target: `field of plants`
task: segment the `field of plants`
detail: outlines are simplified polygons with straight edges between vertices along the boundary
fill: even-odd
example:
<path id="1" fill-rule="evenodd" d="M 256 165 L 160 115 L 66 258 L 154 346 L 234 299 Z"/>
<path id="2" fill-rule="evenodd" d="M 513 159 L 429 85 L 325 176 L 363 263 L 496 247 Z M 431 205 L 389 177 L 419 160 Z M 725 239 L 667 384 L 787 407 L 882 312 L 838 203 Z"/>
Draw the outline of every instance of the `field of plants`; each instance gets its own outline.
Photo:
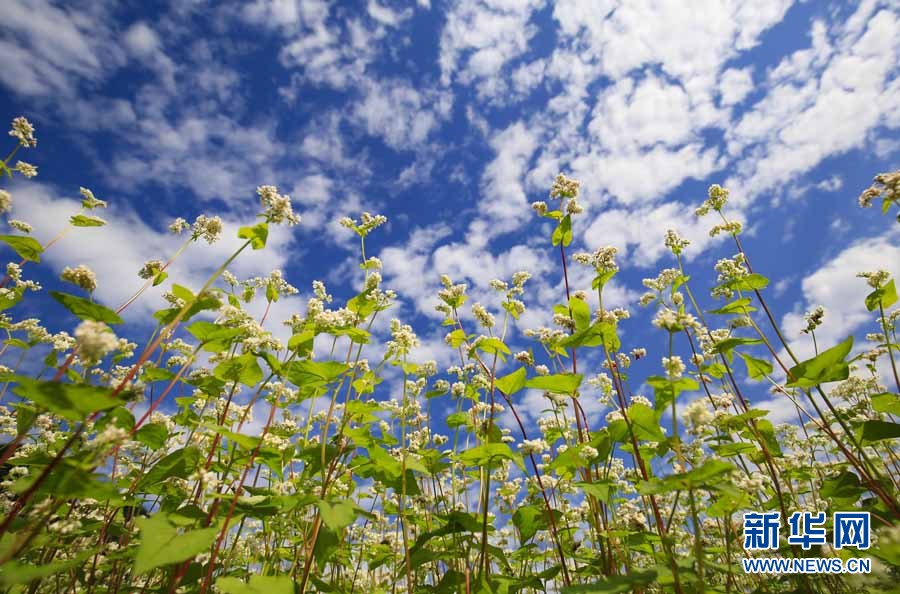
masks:
<path id="1" fill-rule="evenodd" d="M 729 217 L 729 190 L 714 184 L 695 209 L 714 235 L 726 236 L 714 287 L 696 286 L 684 257 L 692 246 L 673 229 L 666 235 L 667 267 L 645 281 L 637 308 L 652 309 L 655 344 L 629 345 L 629 310 L 604 307 L 604 290 L 619 270 L 614 247 L 581 254 L 568 249 L 582 209 L 579 183 L 560 174 L 545 201 L 532 204 L 536 220 L 552 222 L 545 250 L 564 282 L 549 326 L 525 331 L 531 346 L 518 352 L 507 344 L 509 327 L 529 306 L 529 271 L 491 282 L 503 304 L 496 312 L 468 299 L 466 285 L 444 275 L 439 296 L 446 346 L 458 362 L 448 369 L 410 356 L 419 342 L 413 326 L 391 316 L 397 295 L 382 282 L 382 262 L 370 254 L 386 217 L 362 212 L 340 220 L 359 237 L 357 293 L 333 296 L 322 282 L 314 281 L 305 308 L 285 320 L 270 319 L 268 305 L 298 291 L 278 269 L 263 278 L 238 279 L 228 268 L 250 250 L 264 250 L 272 226 L 303 224 L 289 197 L 267 184 L 258 187 L 259 216 L 240 229 L 241 246 L 200 286 L 184 286 L 166 272 L 183 253 L 218 241 L 224 225 L 216 215 L 174 221 L 169 230 L 184 239 L 179 249 L 134 271 L 145 283 L 131 298 L 112 309 L 93 300 L 97 277 L 86 265 L 67 267 L 52 288 L 29 279 L 29 272 L 58 241 L 37 242 L 28 223 L 14 219 L 17 196 L 0 189 L 0 208 L 13 232 L 0 236 L 8 263 L 0 285 L 2 481 L 0 485 L 0 586 L 2 592 L 344 594 L 688 593 L 887 592 L 900 579 L 900 394 L 896 280 L 880 270 L 860 270 L 858 282 L 870 285 L 866 333 L 835 344 L 817 342 L 817 328 L 828 324 L 830 311 L 809 310 L 804 335 L 817 353 L 805 361 L 795 355 L 766 297 L 772 283 L 742 243 L 742 225 Z M 744 572 L 742 558 L 870 558 L 870 574 L 760 575 Z M 900 203 L 900 172 L 881 174 L 859 197 L 860 207 L 871 207 L 873 235 L 893 225 Z M 18 116 L 12 122 L 2 178 L 32 178 L 38 170 L 23 160 L 37 145 L 32 124 Z M 122 336 L 122 313 L 162 282 L 173 283 L 148 335 Z M 838 546 L 832 536 L 837 512 L 869 512 L 869 547 Z M 749 546 L 745 514 L 774 514 L 782 520 L 781 539 L 760 551 Z M 797 410 L 793 423 L 773 423 L 745 392 L 754 381 Z M 76 236 L 82 228 L 103 226 L 104 201 L 81 187 L 82 206 L 61 233 Z M 21 313 L 25 304 L 54 302 L 68 309 L 70 325 L 54 329 Z M 821 520 L 822 539 L 799 544 L 785 537 L 794 513 Z M 544 394 L 544 412 L 535 424 L 519 414 L 520 399 L 531 389 Z M 588 286 L 569 285 L 572 267 L 586 267 L 594 278 Z M 582 403 L 590 397 L 609 406 L 608 415 L 589 415 Z M 632 364 L 656 370 L 644 383 L 630 379 Z M 391 319 L 389 337 L 375 332 L 375 320 Z M 261 318 L 247 312 L 254 300 L 268 304 Z M 497 418 L 511 413 L 517 429 L 503 428 Z M 290 340 L 280 340 L 272 330 L 288 327 Z"/>

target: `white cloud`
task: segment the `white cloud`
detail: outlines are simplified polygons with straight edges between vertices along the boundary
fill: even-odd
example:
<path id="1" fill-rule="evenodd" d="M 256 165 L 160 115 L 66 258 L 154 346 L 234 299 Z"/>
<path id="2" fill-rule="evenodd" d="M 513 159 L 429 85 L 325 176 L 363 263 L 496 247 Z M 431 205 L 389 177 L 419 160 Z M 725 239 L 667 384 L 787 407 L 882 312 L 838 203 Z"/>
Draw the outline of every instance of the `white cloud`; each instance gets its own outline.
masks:
<path id="1" fill-rule="evenodd" d="M 537 136 L 524 123 L 518 122 L 493 136 L 490 143 L 497 156 L 487 166 L 482 177 L 482 188 L 485 195 L 483 203 L 483 212 L 491 221 L 494 232 L 504 232 L 517 228 L 522 221 L 531 216 L 526 191 L 522 181 L 527 171 L 527 166 L 538 145 Z"/>
<path id="2" fill-rule="evenodd" d="M 843 187 L 843 179 L 839 175 L 835 174 L 817 183 L 815 187 L 820 190 L 828 192 L 835 192 L 839 190 Z"/>
<path id="3" fill-rule="evenodd" d="M 477 83 L 476 89 L 480 97 L 497 96 L 507 88 L 504 78 L 500 76 L 502 69 L 513 59 L 524 53 L 537 28 L 530 23 L 532 12 L 543 5 L 543 0 L 459 0 L 452 7 L 441 35 L 439 60 L 443 85 L 449 85 L 454 79 L 466 85 Z"/>
<path id="4" fill-rule="evenodd" d="M 725 71 L 722 75 L 720 83 L 720 91 L 723 104 L 729 106 L 737 104 L 741 102 L 753 88 L 752 72 L 752 68 L 737 69 L 731 68 Z"/>
<path id="5" fill-rule="evenodd" d="M 900 87 L 888 83 L 900 57 L 900 40 L 895 33 L 900 23 L 897 15 L 888 10 L 882 10 L 874 15 L 863 28 L 855 19 L 829 33 L 820 21 L 813 25 L 811 47 L 797 52 L 782 61 L 769 75 L 767 94 L 750 109 L 728 133 L 729 153 L 749 155 L 738 167 L 738 174 L 727 181 L 728 185 L 746 200 L 768 191 L 811 169 L 827 157 L 859 147 L 870 140 L 870 133 L 880 125 L 892 126 L 900 124 L 894 120 L 900 100 Z M 861 4 L 859 11 L 866 12 L 868 7 Z"/>
<path id="6" fill-rule="evenodd" d="M 406 81 L 399 80 L 367 81 L 362 100 L 355 106 L 354 115 L 370 134 L 379 136 L 391 147 L 400 150 L 409 150 L 425 142 L 441 121 L 447 117 L 452 106 L 452 95 L 448 93 L 423 90 L 418 90 Z"/>
<path id="7" fill-rule="evenodd" d="M 44 96 L 54 94 L 74 96 L 81 81 L 97 82 L 125 62 L 123 52 L 110 40 L 115 39 L 102 5 L 60 8 L 45 0 L 10 0 L 4 3 L 0 28 L 5 38 L 0 40 L 0 52 L 4 57 L 4 64 L 0 71 L 0 81 L 16 93 L 28 96 Z"/>
<path id="8" fill-rule="evenodd" d="M 882 236 L 858 241 L 831 258 L 817 270 L 804 277 L 801 284 L 804 300 L 797 310 L 784 316 L 782 322 L 786 338 L 791 342 L 792 348 L 801 360 L 813 355 L 812 342 L 799 331 L 806 326 L 801 315 L 821 304 L 826 311 L 823 325 L 815 331 L 820 348 L 827 348 L 836 344 L 868 323 L 867 331 L 876 332 L 875 315 L 867 311 L 864 304 L 865 296 L 872 291 L 864 279 L 856 278 L 856 273 L 881 269 L 889 271 L 894 278 L 900 278 L 900 236 L 894 232 Z"/>
<path id="9" fill-rule="evenodd" d="M 120 306 L 145 282 L 136 275 L 146 260 L 157 258 L 165 260 L 174 254 L 185 238 L 172 235 L 161 225 L 159 229 L 153 228 L 131 209 L 113 202 L 108 210 L 100 213 L 107 222 L 107 226 L 72 229 L 42 255 L 42 266 L 48 266 L 57 274 L 66 266 L 86 265 L 97 274 L 98 286 L 95 296 L 101 303 L 113 308 Z M 244 241 L 237 238 L 237 229 L 250 221 L 227 220 L 220 241 L 210 246 L 201 240 L 190 245 L 169 269 L 170 278 L 161 285 L 150 289 L 123 316 L 126 320 L 137 321 L 146 319 L 147 315 L 165 305 L 161 295 L 173 281 L 198 291 L 212 272 L 228 258 Z M 13 186 L 15 216 L 34 224 L 34 236 L 43 243 L 56 236 L 66 225 L 69 217 L 80 210 L 80 201 L 61 196 L 51 187 L 37 182 Z M 268 275 L 272 270 L 287 265 L 293 231 L 283 226 L 272 226 L 265 250 L 247 250 L 228 268 L 240 278 Z M 272 320 L 289 317 L 288 312 L 298 305 L 293 299 L 283 299 L 273 305 Z"/>

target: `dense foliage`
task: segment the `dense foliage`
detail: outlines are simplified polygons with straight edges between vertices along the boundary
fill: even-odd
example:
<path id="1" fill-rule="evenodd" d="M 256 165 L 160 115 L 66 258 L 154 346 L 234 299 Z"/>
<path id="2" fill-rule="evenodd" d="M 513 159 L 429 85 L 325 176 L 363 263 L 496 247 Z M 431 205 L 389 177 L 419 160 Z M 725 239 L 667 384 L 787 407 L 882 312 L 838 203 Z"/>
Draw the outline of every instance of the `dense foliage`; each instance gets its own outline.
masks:
<path id="1" fill-rule="evenodd" d="M 87 266 L 67 267 L 51 297 L 72 313 L 74 332 L 46 330 L 40 320 L 18 318 L 22 301 L 42 298 L 42 287 L 24 276 L 54 244 L 34 241 L 27 222 L 8 220 L 15 233 L 0 238 L 22 261 L 9 264 L 0 286 L 0 325 L 4 330 L 0 429 L 6 437 L 0 493 L 0 589 L 11 592 L 448 593 L 583 592 L 878 592 L 893 586 L 900 561 L 898 438 L 900 434 L 896 287 L 887 272 L 862 270 L 872 319 L 865 349 L 852 336 L 837 345 L 816 343 L 816 328 L 829 322 L 822 308 L 808 313 L 806 333 L 817 354 L 805 362 L 796 357 L 764 297 L 770 280 L 753 269 L 740 241 L 741 224 L 728 217 L 727 190 L 713 185 L 696 214 L 716 219 L 710 233 L 730 236 L 735 254 L 716 263 L 718 308 L 702 311 L 682 256 L 690 245 L 673 230 L 665 237 L 675 265 L 646 280 L 640 306 L 653 309 L 658 345 L 651 352 L 623 342 L 630 312 L 604 306 L 604 290 L 618 271 L 615 248 L 566 255 L 581 208 L 578 183 L 559 175 L 547 203 L 534 203 L 535 213 L 553 222 L 547 257 L 558 258 L 565 288 L 552 312 L 554 327 L 524 331 L 533 347 L 515 354 L 506 340 L 528 302 L 528 272 L 491 282 L 503 302 L 497 312 L 467 301 L 467 287 L 444 276 L 439 297 L 447 345 L 459 362 L 448 369 L 412 357 L 419 340 L 411 326 L 387 318 L 396 296 L 382 285 L 380 260 L 365 255 L 368 239 L 386 218 L 368 214 L 340 221 L 360 239 L 358 293 L 341 300 L 316 281 L 305 310 L 280 323 L 268 319 L 268 305 L 298 291 L 276 270 L 268 277 L 239 280 L 227 270 L 244 251 L 264 249 L 271 225 L 300 223 L 288 198 L 271 185 L 259 187 L 260 218 L 238 232 L 244 243 L 199 287 L 171 284 L 167 307 L 153 314 L 151 335 L 135 343 L 114 333 L 123 312 L 150 288 L 167 281 L 167 269 L 183 252 L 217 240 L 223 228 L 220 218 L 204 216 L 170 226 L 185 242 L 166 259 L 148 261 L 139 272 L 144 287 L 115 310 L 93 301 L 96 278 Z M 742 550 L 742 513 L 761 510 L 830 512 L 865 509 L 872 514 L 873 544 L 867 551 L 816 546 L 807 551 L 781 540 L 782 556 L 867 556 L 875 562 L 870 576 L 745 575 L 738 560 L 754 553 Z M 756 381 L 796 408 L 796 423 L 774 425 L 745 392 Z M 18 142 L 0 173 L 33 177 L 37 169 L 13 157 L 37 144 L 30 123 L 17 117 L 10 133 Z M 882 175 L 859 199 L 864 207 L 880 199 L 886 212 L 899 202 L 900 173 Z M 95 213 L 107 205 L 82 187 L 83 205 L 63 233 L 106 224 Z M 516 409 L 528 389 L 543 393 L 547 407 L 535 425 Z M 569 288 L 569 267 L 586 266 L 595 272 L 591 286 Z M 633 361 L 661 369 L 642 384 L 630 378 Z M 590 397 L 610 408 L 604 418 L 587 414 L 582 403 Z M 11 212 L 14 197 L 0 190 L 0 211 Z M 256 299 L 268 304 L 259 320 L 247 311 Z"/>

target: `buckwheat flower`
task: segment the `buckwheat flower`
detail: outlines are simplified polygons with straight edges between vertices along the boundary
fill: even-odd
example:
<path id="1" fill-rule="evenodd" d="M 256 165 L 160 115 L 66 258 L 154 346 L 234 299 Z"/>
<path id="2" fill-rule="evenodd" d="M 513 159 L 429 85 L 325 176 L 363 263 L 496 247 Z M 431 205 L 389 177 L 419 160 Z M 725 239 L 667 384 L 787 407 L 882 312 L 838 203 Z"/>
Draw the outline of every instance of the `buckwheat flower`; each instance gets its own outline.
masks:
<path id="1" fill-rule="evenodd" d="M 579 453 L 579 457 L 584 461 L 589 461 L 595 459 L 599 454 L 597 449 L 589 445 L 584 444 Z"/>
<path id="2" fill-rule="evenodd" d="M 34 126 L 23 116 L 19 116 L 13 119 L 9 135 L 15 137 L 22 146 L 34 148 L 37 144 L 37 140 L 34 136 Z"/>
<path id="3" fill-rule="evenodd" d="M 676 379 L 681 377 L 686 368 L 680 356 L 674 355 L 671 357 L 662 357 L 662 365 L 667 375 L 671 379 Z"/>
<path id="4" fill-rule="evenodd" d="M 495 325 L 495 321 L 494 316 L 490 313 L 479 303 L 472 304 L 472 313 L 478 323 L 482 326 L 489 329 Z"/>
<path id="5" fill-rule="evenodd" d="M 312 283 L 312 287 L 315 297 L 325 303 L 332 303 L 332 296 L 328 294 L 325 286 L 323 282 L 315 279 Z"/>
<path id="6" fill-rule="evenodd" d="M 882 197 L 888 202 L 897 202 L 900 198 L 900 170 L 889 173 L 883 173 L 875 176 L 875 183 L 864 191 L 859 198 L 859 205 L 864 208 L 869 208 L 875 198 Z"/>
<path id="7" fill-rule="evenodd" d="M 710 411 L 706 401 L 697 399 L 686 406 L 682 414 L 683 419 L 696 431 L 701 429 L 710 424 L 715 418 L 714 414 Z"/>
<path id="8" fill-rule="evenodd" d="M 535 371 L 538 375 L 545 376 L 549 374 L 549 368 L 545 365 L 539 365 L 535 366 Z"/>
<path id="9" fill-rule="evenodd" d="M 179 235 L 190 228 L 189 224 L 184 218 L 178 217 L 169 225 L 168 230 L 174 234 Z"/>
<path id="10" fill-rule="evenodd" d="M 88 292 L 91 293 L 97 288 L 96 274 L 89 268 L 83 264 L 75 267 L 65 267 L 61 274 L 61 280 L 71 283 Z"/>
<path id="11" fill-rule="evenodd" d="M 205 215 L 199 215 L 196 219 L 192 226 L 192 231 L 193 239 L 203 238 L 209 245 L 218 240 L 223 230 L 223 224 L 221 218 L 217 216 L 209 217 Z"/>
<path id="12" fill-rule="evenodd" d="M 38 168 L 31 164 L 21 161 L 17 161 L 14 169 L 25 177 L 29 179 L 37 176 L 38 172 Z"/>
<path id="13" fill-rule="evenodd" d="M 368 270 L 380 270 L 383 268 L 383 264 L 381 260 L 377 257 L 372 256 L 372 257 L 367 258 L 362 267 Z"/>
<path id="14" fill-rule="evenodd" d="M 653 406 L 652 402 L 647 398 L 641 395 L 633 395 L 630 400 L 631 404 L 641 404 L 650 408 L 654 407 Z"/>
<path id="15" fill-rule="evenodd" d="M 618 250 L 612 246 L 598 248 L 593 254 L 583 253 L 577 253 L 573 255 L 573 260 L 581 264 L 593 266 L 596 271 L 601 274 L 604 273 L 617 271 L 619 268 L 615 261 L 615 257 Z"/>
<path id="16" fill-rule="evenodd" d="M 636 360 L 643 358 L 647 355 L 647 350 L 644 348 L 634 348 L 631 352 L 631 356 Z"/>
<path id="17" fill-rule="evenodd" d="M 79 353 L 83 360 L 92 362 L 98 362 L 107 354 L 115 350 L 118 346 L 118 341 L 112 330 L 104 323 L 91 320 L 84 320 L 76 329 L 74 334 Z"/>
<path id="18" fill-rule="evenodd" d="M 283 277 L 283 273 L 279 268 L 272 271 L 267 279 L 265 280 L 267 296 L 274 296 L 273 301 L 277 301 L 278 296 L 289 296 L 299 293 L 298 289 L 288 283 Z"/>
<path id="19" fill-rule="evenodd" d="M 82 207 L 86 209 L 107 208 L 107 202 L 96 198 L 91 190 L 83 187 L 80 187 L 79 191 L 82 197 Z"/>
<path id="20" fill-rule="evenodd" d="M 616 421 L 624 420 L 624 417 L 620 411 L 616 410 L 608 412 L 605 418 L 608 425 Z"/>
<path id="21" fill-rule="evenodd" d="M 4 214 L 10 212 L 12 208 L 12 198 L 9 192 L 4 190 L 0 190 L 0 214 Z"/>
<path id="22" fill-rule="evenodd" d="M 508 290 L 508 286 L 506 282 L 502 280 L 497 279 L 493 279 L 489 282 L 489 286 L 493 289 L 499 292 L 504 293 Z"/>
<path id="23" fill-rule="evenodd" d="M 858 273 L 856 277 L 866 279 L 868 284 L 873 288 L 877 289 L 883 286 L 887 282 L 891 275 L 885 270 L 877 270 L 874 271 Z"/>
<path id="24" fill-rule="evenodd" d="M 548 207 L 545 201 L 536 201 L 531 204 L 531 208 L 540 216 L 545 215 L 548 211 Z"/>
<path id="25" fill-rule="evenodd" d="M 301 223 L 301 217 L 293 212 L 290 197 L 286 195 L 279 194 L 276 186 L 266 185 L 257 187 L 257 193 L 265 210 L 265 214 L 270 222 L 278 224 L 285 222 L 291 226 Z"/>
<path id="26" fill-rule="evenodd" d="M 737 235 L 741 233 L 742 229 L 742 224 L 737 221 L 728 221 L 730 222 L 715 225 L 710 229 L 709 234 L 710 237 L 715 237 L 723 232 L 733 235 Z"/>
<path id="27" fill-rule="evenodd" d="M 534 365 L 534 359 L 532 353 L 527 351 L 520 351 L 515 354 L 514 357 L 516 360 L 525 365 L 532 366 Z"/>
<path id="28" fill-rule="evenodd" d="M 19 220 L 12 219 L 8 221 L 10 227 L 24 233 L 29 234 L 33 231 L 33 227 L 29 224 L 23 221 Z"/>
<path id="29" fill-rule="evenodd" d="M 708 197 L 699 208 L 696 209 L 695 214 L 698 216 L 705 216 L 710 210 L 719 211 L 723 208 L 727 201 L 728 195 L 728 191 L 717 184 L 712 184 L 708 190 Z"/>
<path id="30" fill-rule="evenodd" d="M 679 236 L 675 230 L 670 229 L 666 231 L 665 240 L 665 245 L 675 256 L 680 255 L 683 251 L 690 243 L 690 241 Z"/>
<path id="31" fill-rule="evenodd" d="M 524 271 L 519 271 L 513 274 L 512 279 L 513 285 L 518 288 L 522 288 L 527 281 L 532 277 L 531 273 Z"/>
<path id="32" fill-rule="evenodd" d="M 549 446 L 544 439 L 534 439 L 530 440 L 524 440 L 519 446 L 520 451 L 525 455 L 540 454 L 545 451 L 549 450 Z"/>
<path id="33" fill-rule="evenodd" d="M 235 287 L 240 283 L 236 276 L 227 270 L 222 272 L 222 278 L 226 283 L 232 287 Z"/>
<path id="34" fill-rule="evenodd" d="M 157 259 L 152 259 L 145 262 L 138 273 L 139 278 L 146 279 L 150 279 L 156 277 L 164 265 L 164 261 Z"/>
<path id="35" fill-rule="evenodd" d="M 568 177 L 559 172 L 551 188 L 549 195 L 550 198 L 576 198 L 579 192 L 580 186 L 579 182 Z"/>
<path id="36" fill-rule="evenodd" d="M 808 325 L 800 331 L 803 333 L 809 333 L 814 331 L 817 327 L 821 325 L 823 320 L 825 311 L 822 306 L 818 306 L 811 312 L 806 312 L 804 315 L 804 319 Z"/>
<path id="37" fill-rule="evenodd" d="M 414 348 L 419 347 L 419 340 L 409 325 L 402 324 L 398 319 L 391 320 L 391 331 L 392 339 L 386 343 L 387 356 L 402 356 L 407 354 Z"/>
<path id="38" fill-rule="evenodd" d="M 575 199 L 573 198 L 566 203 L 566 213 L 570 215 L 574 215 L 582 213 L 584 210 L 583 206 Z"/>

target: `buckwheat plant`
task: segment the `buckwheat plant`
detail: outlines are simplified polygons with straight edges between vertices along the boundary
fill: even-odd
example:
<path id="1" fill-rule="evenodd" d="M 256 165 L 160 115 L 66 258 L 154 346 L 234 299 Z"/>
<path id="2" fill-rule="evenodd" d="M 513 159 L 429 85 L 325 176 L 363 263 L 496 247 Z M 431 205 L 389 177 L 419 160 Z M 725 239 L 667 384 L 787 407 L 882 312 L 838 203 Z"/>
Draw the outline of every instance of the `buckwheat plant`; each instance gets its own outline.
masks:
<path id="1" fill-rule="evenodd" d="M 169 268 L 185 252 L 219 241 L 226 228 L 214 214 L 173 221 L 168 230 L 184 239 L 172 254 L 157 254 L 132 273 L 144 283 L 116 308 L 96 302 L 97 276 L 85 265 L 71 261 L 48 292 L 27 273 L 62 235 L 106 222 L 93 213 L 107 204 L 81 187 L 82 204 L 60 235 L 44 245 L 29 236 L 31 225 L 11 218 L 3 249 L 16 254 L 0 284 L 0 384 L 0 430 L 5 435 L 0 480 L 0 589 L 6 592 L 160 592 L 406 594 L 665 592 L 883 592 L 894 586 L 900 562 L 898 341 L 896 284 L 885 271 L 859 271 L 872 319 L 863 339 L 820 344 L 832 313 L 818 307 L 807 313 L 803 332 L 787 336 L 765 296 L 770 280 L 753 267 L 741 237 L 743 225 L 729 215 L 728 190 L 714 184 L 696 213 L 714 219 L 708 231 L 731 241 L 714 266 L 715 286 L 697 286 L 685 264 L 692 245 L 674 229 L 664 235 L 669 261 L 649 279 L 637 304 L 650 318 L 650 344 L 632 344 L 636 322 L 627 308 L 610 306 L 609 290 L 620 268 L 615 247 L 567 254 L 582 207 L 580 183 L 561 174 L 534 212 L 552 223 L 547 256 L 559 264 L 560 295 L 550 311 L 528 318 L 530 272 L 492 280 L 483 302 L 470 302 L 468 285 L 437 270 L 425 272 L 441 283 L 435 298 L 451 367 L 420 359 L 418 329 L 391 312 L 398 296 L 383 283 L 381 259 L 366 254 L 386 217 L 368 212 L 339 222 L 359 239 L 358 272 L 347 294 L 332 293 L 319 279 L 299 290 L 281 270 L 244 279 L 228 271 L 247 250 L 264 250 L 271 226 L 303 224 L 289 197 L 270 184 L 257 187 L 258 219 L 237 231 L 242 244 L 202 283 L 191 287 L 169 278 Z M 742 515 L 757 511 L 826 513 L 829 534 L 833 511 L 868 511 L 874 538 L 866 551 L 816 544 L 809 551 L 782 539 L 775 550 L 756 552 L 743 549 Z M 863 578 L 848 575 L 758 575 L 742 572 L 742 557 L 768 556 L 872 558 L 872 572 Z M 127 336 L 121 315 L 150 288 L 166 283 L 166 306 L 153 314 L 149 336 Z M 31 178 L 37 169 L 13 157 L 37 146 L 33 125 L 19 116 L 9 131 L 15 142 L 0 172 Z M 895 204 L 900 172 L 880 175 L 859 202 Z M 773 423 L 758 403 L 762 397 L 783 400 L 797 416 L 791 423 Z M 69 314 L 50 328 L 33 316 L 50 299 Z M 284 320 L 271 320 L 272 304 L 300 294 L 304 304 Z M 15 197 L 0 189 L 0 215 L 15 213 Z M 539 398 L 543 409 L 536 419 L 522 411 L 525 398 Z M 571 265 L 588 272 L 589 284 L 574 287 Z M 795 347 L 808 339 L 815 356 L 801 361 Z M 545 319 L 549 326 L 520 329 L 523 319 Z"/>

